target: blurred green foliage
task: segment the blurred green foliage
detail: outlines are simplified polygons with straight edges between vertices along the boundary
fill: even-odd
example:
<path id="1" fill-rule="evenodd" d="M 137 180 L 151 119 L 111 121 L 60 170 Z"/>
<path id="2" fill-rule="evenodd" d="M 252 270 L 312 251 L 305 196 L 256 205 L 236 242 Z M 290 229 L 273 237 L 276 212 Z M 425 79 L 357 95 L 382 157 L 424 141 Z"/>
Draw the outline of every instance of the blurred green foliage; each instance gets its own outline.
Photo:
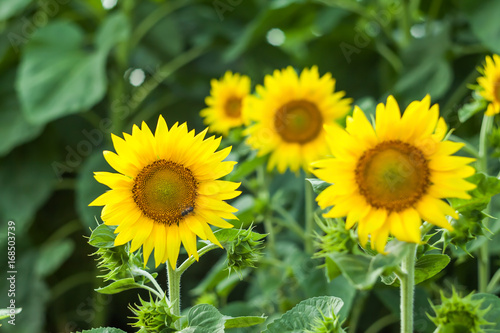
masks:
<path id="1" fill-rule="evenodd" d="M 298 69 L 318 65 L 321 73 L 331 72 L 337 81 L 337 87 L 372 112 L 376 103 L 393 93 L 403 106 L 429 93 L 457 135 L 476 143 L 481 117 L 468 109 L 461 113 L 471 115 L 466 125 L 460 122 L 459 111 L 473 101 L 467 85 L 475 82 L 478 67 L 487 53 L 500 52 L 500 1 L 474 0 L 319 0 L 118 0 L 116 5 L 107 0 L 1 0 L 0 11 L 0 249 L 7 248 L 7 220 L 16 222 L 16 303 L 24 309 L 17 317 L 16 326 L 3 325 L 3 332 L 68 332 L 106 325 L 129 331 L 127 305 L 138 301 L 135 293 L 106 296 L 93 292 L 102 284 L 86 238 L 99 219 L 100 208 L 88 208 L 88 204 L 107 188 L 93 180 L 92 171 L 109 171 L 101 150 L 111 149 L 110 133 L 130 132 L 132 124 L 145 121 L 154 126 L 159 113 L 163 114 L 169 124 L 188 121 L 190 128 L 203 129 L 202 121 L 198 115 L 209 92 L 209 81 L 229 70 L 249 75 L 255 85 L 274 70 L 291 65 Z M 194 294 L 188 293 L 202 280 L 203 293 L 215 293 L 220 300 L 222 314 L 233 316 L 266 314 L 273 320 L 306 298 L 323 295 L 339 296 L 345 302 L 340 314 L 352 331 L 367 332 L 369 324 L 383 317 L 389 325 L 383 332 L 397 331 L 398 293 L 397 288 L 378 284 L 377 290 L 357 292 L 341 276 L 328 283 L 317 261 L 304 253 L 301 238 L 285 228 L 277 236 L 276 256 L 282 261 L 280 265 L 263 262 L 265 270 L 243 271 L 244 281 L 232 274 L 229 278 L 218 262 L 220 253 L 206 257 L 183 278 L 183 307 L 194 305 Z M 297 220 L 303 221 L 303 185 L 294 174 L 273 176 L 269 197 L 256 197 L 248 190 L 233 204 L 239 208 L 241 221 L 249 225 L 271 200 L 274 207 L 281 207 Z M 431 311 L 427 299 L 438 297 L 437 289 L 459 282 L 469 289 L 475 289 L 475 262 L 464 260 L 464 253 L 455 250 L 450 267 L 417 289 L 415 327 L 418 332 L 433 332 L 433 326 L 424 313 Z M 0 309 L 7 303 L 7 282 L 0 280 Z M 203 283 L 202 279 L 217 275 L 225 278 L 218 284 Z M 244 156 L 249 151 L 243 145 L 235 147 L 234 158 Z M 243 178 L 254 169 L 241 167 L 234 172 Z M 145 75 L 144 82 L 134 82 L 134 70 Z M 500 248 L 495 244 L 489 248 L 497 261 Z M 160 282 L 165 273 L 159 272 Z"/>

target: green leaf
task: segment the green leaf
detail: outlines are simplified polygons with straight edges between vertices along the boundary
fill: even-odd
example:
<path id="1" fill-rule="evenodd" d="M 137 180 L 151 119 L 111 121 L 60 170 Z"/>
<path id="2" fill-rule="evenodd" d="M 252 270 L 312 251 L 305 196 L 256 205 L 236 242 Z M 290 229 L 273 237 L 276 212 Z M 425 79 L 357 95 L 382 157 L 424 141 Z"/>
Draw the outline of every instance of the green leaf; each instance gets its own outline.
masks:
<path id="1" fill-rule="evenodd" d="M 102 224 L 93 230 L 88 242 L 92 246 L 100 248 L 110 248 L 115 247 L 114 242 L 116 235 L 114 231 L 116 228 L 103 224 Z"/>
<path id="2" fill-rule="evenodd" d="M 143 284 L 136 283 L 134 278 L 126 278 L 114 282 L 104 287 L 95 289 L 95 291 L 96 291 L 103 294 L 115 294 L 126 290 L 138 288 L 142 288 Z"/>
<path id="3" fill-rule="evenodd" d="M 322 318 L 323 315 L 328 316 L 332 313 L 337 316 L 343 305 L 343 301 L 339 298 L 331 296 L 322 296 L 308 299 L 301 302 L 283 315 L 269 324 L 263 333 L 302 333 L 307 329 L 311 329 L 316 318 Z"/>
<path id="4" fill-rule="evenodd" d="M 415 265 L 415 284 L 418 284 L 432 277 L 440 272 L 448 265 L 450 261 L 450 257 L 444 254 L 427 254 L 418 259 Z"/>
<path id="5" fill-rule="evenodd" d="M 328 281 L 331 281 L 343 273 L 341 271 L 340 269 L 336 263 L 329 257 L 325 257 L 325 271 Z"/>
<path id="6" fill-rule="evenodd" d="M 120 330 L 122 329 L 107 327 L 102 327 L 100 328 L 96 328 L 89 330 L 85 330 L 78 333 L 125 333 L 127 332 Z"/>
<path id="7" fill-rule="evenodd" d="M 106 92 L 107 83 L 105 66 L 107 56 L 112 46 L 128 37 L 129 30 L 125 19 L 119 15 L 111 15 L 104 23 L 97 33 L 95 50 L 89 51 L 85 49 L 84 35 L 81 29 L 73 23 L 65 21 L 55 21 L 34 33 L 31 39 L 27 44 L 22 57 L 16 87 L 21 100 L 22 109 L 27 119 L 34 124 L 43 124 L 67 115 L 84 111 L 90 108 L 103 98 Z"/>
<path id="8" fill-rule="evenodd" d="M 329 258 L 334 262 L 345 277 L 356 289 L 371 289 L 383 273 L 389 275 L 398 266 L 408 250 L 408 244 L 394 240 L 388 244 L 387 249 L 388 254 L 378 254 L 372 257 L 365 255 L 334 253 L 329 254 Z"/>
<path id="9" fill-rule="evenodd" d="M 268 317 L 258 316 L 246 316 L 238 317 L 222 316 L 225 321 L 224 325 L 225 329 L 236 328 L 248 327 L 260 324 L 264 322 L 267 318 Z"/>
<path id="10" fill-rule="evenodd" d="M 223 316 L 214 306 L 207 304 L 201 304 L 193 307 L 189 310 L 187 317 L 188 323 L 188 327 L 178 332 L 180 333 L 224 333 L 224 320 Z"/>
<path id="11" fill-rule="evenodd" d="M 332 184 L 326 182 L 322 180 L 315 178 L 306 178 L 307 182 L 308 180 L 309 182 L 313 188 L 313 191 L 317 194 L 321 193 L 324 190 Z"/>
<path id="12" fill-rule="evenodd" d="M 32 0 L 18 0 L 14 1 L 4 1 L 0 2 L 0 21 L 8 19 L 13 16 L 16 15 L 21 12 L 30 4 Z"/>
<path id="13" fill-rule="evenodd" d="M 493 176 L 488 176 L 482 173 L 478 173 L 466 179 L 467 181 L 477 185 L 476 189 L 469 191 L 472 199 L 464 199 L 452 198 L 448 199 L 453 207 L 462 214 L 472 213 L 474 210 L 481 211 L 486 208 L 492 197 L 500 192 L 500 179 Z"/>
<path id="14" fill-rule="evenodd" d="M 15 81 L 16 71 L 12 70 L 4 73 L 0 76 L 0 136 L 3 140 L 0 140 L 0 156 L 8 154 L 13 148 L 30 140 L 38 136 L 43 131 L 43 126 L 35 125 L 30 124 L 25 118 L 23 114 L 12 83 Z"/>
<path id="15" fill-rule="evenodd" d="M 496 53 L 500 53 L 500 22 L 497 18 L 497 15 L 500 10 L 500 2 L 495 0 L 484 0 L 479 2 L 472 0 L 465 0 L 458 2 L 462 7 L 464 13 L 468 19 L 472 29 L 472 31 L 481 42 L 483 44 Z"/>
<path id="16" fill-rule="evenodd" d="M 13 309 L 13 313 L 11 313 L 11 309 L 5 308 L 7 309 L 0 309 L 0 320 L 10 317 L 11 314 L 19 314 L 22 310 L 22 308 L 17 308 Z M 259 318 L 258 316 L 257 318 Z"/>
<path id="17" fill-rule="evenodd" d="M 484 99 L 475 99 L 475 100 L 462 106 L 458 111 L 458 116 L 461 123 L 465 122 L 475 114 L 485 110 L 487 106 L 486 100 Z"/>
<path id="18" fill-rule="evenodd" d="M 500 299 L 498 296 L 491 294 L 480 293 L 478 294 L 474 294 L 472 297 L 473 300 L 478 300 L 482 299 L 483 302 L 480 307 L 481 310 L 486 309 L 490 306 L 490 309 L 483 318 L 486 320 L 494 325 L 485 325 L 484 328 L 487 329 L 486 332 L 493 332 L 493 330 L 500 330 Z"/>
<path id="19" fill-rule="evenodd" d="M 35 267 L 35 272 L 41 277 L 47 277 L 53 273 L 70 257 L 73 252 L 75 245 L 72 239 L 62 239 L 55 242 L 44 244 L 40 250 L 40 254 Z"/>

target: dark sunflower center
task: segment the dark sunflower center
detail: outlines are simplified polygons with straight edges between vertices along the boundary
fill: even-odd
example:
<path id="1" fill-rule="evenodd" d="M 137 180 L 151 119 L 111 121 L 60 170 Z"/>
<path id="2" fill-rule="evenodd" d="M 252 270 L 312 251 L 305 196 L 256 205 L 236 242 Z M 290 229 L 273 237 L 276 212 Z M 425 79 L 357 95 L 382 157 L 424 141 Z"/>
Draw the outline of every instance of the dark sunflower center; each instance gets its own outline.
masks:
<path id="1" fill-rule="evenodd" d="M 157 160 L 142 169 L 135 179 L 132 191 L 134 200 L 138 206 L 146 216 L 157 222 L 169 225 L 177 223 L 185 216 L 194 210 L 197 191 L 197 182 L 190 170 L 175 162 L 163 160 Z"/>
<path id="2" fill-rule="evenodd" d="M 382 208 L 392 211 L 401 211 L 414 205 L 427 191 L 430 184 L 429 175 L 430 173 L 427 161 L 421 150 L 407 143 L 399 141 L 386 141 L 365 152 L 358 161 L 355 172 L 356 181 L 362 194 L 370 205 L 377 208 Z"/>
<path id="3" fill-rule="evenodd" d="M 241 116 L 241 106 L 242 102 L 240 98 L 232 97 L 227 100 L 224 107 L 225 112 L 228 117 L 235 118 L 240 118 Z"/>
<path id="4" fill-rule="evenodd" d="M 315 139 L 321 131 L 323 123 L 323 119 L 321 114 L 316 105 L 308 101 L 302 100 L 296 100 L 288 103 L 279 108 L 275 114 L 274 121 L 275 129 L 284 141 L 292 143 L 298 143 L 303 144 L 311 141 Z"/>

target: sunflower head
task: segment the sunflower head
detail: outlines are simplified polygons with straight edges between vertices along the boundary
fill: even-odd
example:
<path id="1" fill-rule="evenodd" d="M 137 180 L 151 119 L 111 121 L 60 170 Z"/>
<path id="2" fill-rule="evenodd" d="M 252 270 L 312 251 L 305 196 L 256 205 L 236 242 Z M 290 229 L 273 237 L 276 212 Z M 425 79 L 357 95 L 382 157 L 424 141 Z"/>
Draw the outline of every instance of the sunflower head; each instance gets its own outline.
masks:
<path id="1" fill-rule="evenodd" d="M 500 56 L 495 54 L 491 57 L 486 55 L 486 62 L 483 68 L 478 69 L 482 76 L 477 79 L 481 90 L 479 91 L 480 95 L 490 102 L 486 111 L 486 115 L 491 116 L 500 113 Z"/>
<path id="2" fill-rule="evenodd" d="M 134 313 L 135 316 L 129 318 L 138 320 L 136 322 L 130 325 L 137 328 L 141 328 L 141 332 L 149 332 L 153 333 L 160 332 L 164 333 L 177 332 L 173 324 L 182 317 L 180 317 L 173 314 L 172 307 L 167 304 L 166 297 L 158 301 L 153 300 L 149 302 L 143 301 L 139 295 L 140 305 L 133 306 L 129 306 L 130 310 Z"/>
<path id="3" fill-rule="evenodd" d="M 421 241 L 420 228 L 422 219 L 440 227 L 451 230 L 452 228 L 446 216 L 458 219 L 458 214 L 442 198 L 471 198 L 467 192 L 476 186 L 464 180 L 475 172 L 473 168 L 467 165 L 474 159 L 451 155 L 461 148 L 463 144 L 444 140 L 447 129 L 444 120 L 440 118 L 437 105 L 430 106 L 430 97 L 426 96 L 422 101 L 416 101 L 410 104 L 402 116 L 396 100 L 389 95 L 386 105 L 378 104 L 376 111 L 376 120 L 374 126 L 369 122 L 361 109 L 356 106 L 352 117 L 348 117 L 345 130 L 337 125 L 325 126 L 330 150 L 333 157 L 312 163 L 312 172 L 319 178 L 332 184 L 317 196 L 317 201 L 322 209 L 333 206 L 324 216 L 331 218 L 347 216 L 346 227 L 351 229 L 357 222 L 357 231 L 360 242 L 364 246 L 370 237 L 372 247 L 383 253 L 390 233 L 400 240 L 417 243 Z"/>
<path id="4" fill-rule="evenodd" d="M 485 319 L 486 314 L 490 311 L 490 307 L 481 310 L 481 306 L 484 300 L 476 300 L 472 298 L 474 292 L 465 297 L 460 297 L 457 292 L 453 289 L 451 298 L 446 298 L 441 290 L 441 305 L 435 305 L 431 304 L 436 316 L 434 317 L 427 315 L 437 327 L 436 332 L 459 333 L 463 332 L 472 333 L 482 333 L 486 331 L 482 327 L 493 324 Z"/>
<path id="5" fill-rule="evenodd" d="M 334 92 L 335 82 L 330 73 L 320 77 L 318 72 L 318 68 L 314 66 L 310 69 L 304 69 L 299 77 L 292 67 L 281 70 L 276 70 L 273 74 L 265 77 L 264 86 L 256 86 L 257 96 L 250 97 L 248 101 L 248 118 L 255 123 L 244 131 L 248 136 L 247 143 L 253 148 L 258 150 L 259 156 L 270 154 L 268 169 L 276 168 L 280 173 L 284 173 L 287 168 L 296 172 L 301 168 L 308 169 L 309 163 L 327 154 L 327 147 L 323 125 L 332 123 L 345 116 L 350 109 L 351 99 L 344 99 L 345 92 Z"/>
<path id="6" fill-rule="evenodd" d="M 188 132 L 186 124 L 174 124 L 169 130 L 164 119 L 160 115 L 154 136 L 144 121 L 141 128 L 134 125 L 132 135 L 124 134 L 124 139 L 112 134 L 113 143 L 117 153 L 105 150 L 104 157 L 117 173 L 95 172 L 95 179 L 111 188 L 89 205 L 103 206 L 101 217 L 105 224 L 116 226 L 114 245 L 119 246 L 131 241 L 130 249 L 132 253 L 142 246 L 145 265 L 153 249 L 156 266 L 168 260 L 175 267 L 181 244 L 185 247 L 188 253 L 198 259 L 197 246 L 197 236 L 221 246 L 208 224 L 225 229 L 233 226 L 223 219 L 237 219 L 232 213 L 237 210 L 224 201 L 239 196 L 238 183 L 217 180 L 232 171 L 235 162 L 224 161 L 230 151 L 230 147 L 217 152 L 221 140 L 213 137 L 204 140 L 207 129 L 196 136 L 193 130 Z"/>
<path id="7" fill-rule="evenodd" d="M 210 131 L 222 134 L 226 136 L 230 129 L 241 126 L 244 122 L 245 104 L 245 100 L 250 93 L 250 77 L 242 75 L 228 71 L 220 80 L 211 80 L 211 88 L 210 95 L 205 100 L 207 107 L 199 113 L 204 119 L 204 123 L 209 126 Z"/>

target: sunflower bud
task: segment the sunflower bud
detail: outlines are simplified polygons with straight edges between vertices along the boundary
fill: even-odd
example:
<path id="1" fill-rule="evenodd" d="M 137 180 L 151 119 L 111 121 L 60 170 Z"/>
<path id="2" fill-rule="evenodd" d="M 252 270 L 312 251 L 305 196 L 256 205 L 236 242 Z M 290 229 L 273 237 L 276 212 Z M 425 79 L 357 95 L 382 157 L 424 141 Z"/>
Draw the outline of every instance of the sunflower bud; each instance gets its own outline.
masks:
<path id="1" fill-rule="evenodd" d="M 241 276 L 241 270 L 247 267 L 254 267 L 259 257 L 264 246 L 262 239 L 267 235 L 264 235 L 252 232 L 252 228 L 251 226 L 248 230 L 240 229 L 237 235 L 232 242 L 231 242 L 226 246 L 228 262 L 228 267 L 229 271 L 234 270 Z"/>
<path id="2" fill-rule="evenodd" d="M 484 300 L 476 300 L 472 299 L 473 293 L 471 293 L 465 297 L 460 297 L 454 289 L 453 289 L 451 298 L 446 298 L 441 291 L 441 305 L 431 305 L 436 315 L 434 318 L 428 314 L 428 316 L 434 323 L 437 326 L 436 333 L 458 333 L 462 332 L 475 333 L 481 333 L 486 331 L 481 326 L 492 325 L 493 324 L 485 320 L 485 315 L 490 311 L 490 307 L 481 310 L 480 307 Z"/>
<path id="3" fill-rule="evenodd" d="M 129 309 L 136 315 L 130 319 L 135 319 L 138 321 L 129 325 L 134 327 L 141 328 L 141 332 L 159 332 L 164 333 L 173 332 L 177 332 L 173 324 L 181 317 L 177 316 L 172 313 L 172 306 L 169 307 L 165 297 L 158 301 L 147 302 L 139 298 L 141 305 L 129 306 Z"/>
<path id="4" fill-rule="evenodd" d="M 327 218 L 324 220 L 315 215 L 316 222 L 323 231 L 324 235 L 316 234 L 316 246 L 319 250 L 316 254 L 317 257 L 321 257 L 330 253 L 358 253 L 360 252 L 356 236 L 353 230 L 346 230 L 344 221 L 340 219 L 333 219 Z"/>
<path id="5" fill-rule="evenodd" d="M 330 316 L 326 316 L 321 312 L 322 318 L 316 318 L 312 324 L 312 330 L 306 330 L 305 333 L 345 333 L 344 329 L 341 328 L 342 324 L 339 320 L 339 318 L 335 315 L 332 309 Z"/>
<path id="6" fill-rule="evenodd" d="M 487 215 L 480 211 L 476 210 L 472 210 L 464 215 L 463 214 L 459 220 L 452 220 L 452 225 L 454 229 L 452 231 L 444 230 L 441 239 L 445 247 L 450 244 L 459 247 L 463 250 L 468 253 L 466 247 L 467 243 L 475 239 L 479 236 L 484 236 L 487 232 L 491 233 L 483 223 L 483 219 L 487 217 Z"/>

